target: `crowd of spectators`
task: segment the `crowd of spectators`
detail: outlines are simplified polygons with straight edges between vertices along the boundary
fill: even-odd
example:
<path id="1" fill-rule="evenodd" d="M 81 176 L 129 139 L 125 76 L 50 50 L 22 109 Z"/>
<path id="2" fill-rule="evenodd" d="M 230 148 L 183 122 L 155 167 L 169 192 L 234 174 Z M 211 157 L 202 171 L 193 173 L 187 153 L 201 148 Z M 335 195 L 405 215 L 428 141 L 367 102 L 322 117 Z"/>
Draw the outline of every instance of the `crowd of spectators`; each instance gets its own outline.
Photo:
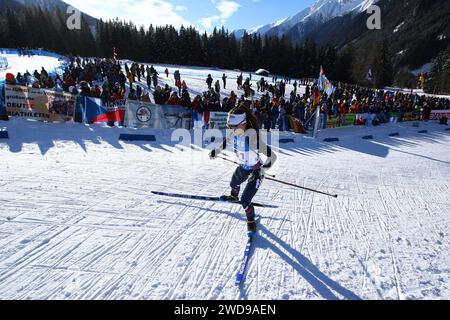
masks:
<path id="1" fill-rule="evenodd" d="M 329 117 L 339 117 L 339 125 L 343 125 L 346 114 L 368 114 L 373 115 L 370 119 L 372 125 L 377 125 L 389 122 L 394 118 L 399 122 L 403 121 L 406 114 L 410 114 L 413 119 L 428 121 L 432 110 L 441 110 L 450 109 L 450 100 L 446 98 L 442 98 L 422 95 L 412 92 L 406 93 L 399 91 L 383 90 L 379 90 L 342 83 L 336 83 L 336 89 L 331 97 L 324 95 L 319 105 L 325 127 L 326 121 Z M 355 125 L 365 125 L 367 120 L 361 119 Z"/>
<path id="2" fill-rule="evenodd" d="M 47 89 L 79 95 L 100 98 L 105 104 L 121 99 L 128 99 L 159 104 L 179 105 L 201 114 L 208 112 L 227 112 L 241 103 L 246 103 L 253 111 L 261 127 L 267 129 L 292 130 L 292 123 L 288 120 L 292 117 L 298 120 L 307 130 L 313 125 L 312 116 L 318 105 L 321 115 L 321 126 L 326 128 L 328 119 L 336 116 L 339 120 L 338 125 L 344 125 L 346 113 L 374 114 L 373 125 L 389 122 L 392 114 L 396 113 L 398 121 L 402 121 L 403 115 L 411 111 L 418 119 L 427 120 L 434 109 L 450 109 L 450 99 L 422 96 L 416 94 L 378 90 L 342 83 L 334 83 L 336 89 L 330 97 L 323 93 L 319 101 L 315 101 L 314 92 L 318 89 L 316 79 L 307 79 L 293 80 L 288 78 L 278 81 L 278 77 L 272 77 L 272 83 L 262 77 L 256 81 L 256 89 L 252 88 L 251 75 L 244 80 L 242 73 L 237 77 L 236 90 L 224 97 L 221 93 L 221 80 L 214 81 L 210 73 L 205 81 L 207 89 L 202 94 L 191 97 L 187 83 L 181 77 L 180 70 L 173 73 L 175 90 L 168 84 L 160 85 L 159 72 L 152 66 L 135 63 L 121 65 L 116 59 L 68 57 L 66 66 L 62 75 L 51 75 L 43 68 L 39 71 L 20 73 L 16 75 L 8 74 L 5 83 Z M 291 83 L 294 89 L 286 96 L 286 83 Z M 227 75 L 221 77 L 223 89 L 227 86 Z M 300 85 L 306 85 L 306 90 L 300 94 Z M 166 67 L 164 74 L 169 79 L 169 71 Z M 256 92 L 260 93 L 260 98 L 255 98 Z"/>

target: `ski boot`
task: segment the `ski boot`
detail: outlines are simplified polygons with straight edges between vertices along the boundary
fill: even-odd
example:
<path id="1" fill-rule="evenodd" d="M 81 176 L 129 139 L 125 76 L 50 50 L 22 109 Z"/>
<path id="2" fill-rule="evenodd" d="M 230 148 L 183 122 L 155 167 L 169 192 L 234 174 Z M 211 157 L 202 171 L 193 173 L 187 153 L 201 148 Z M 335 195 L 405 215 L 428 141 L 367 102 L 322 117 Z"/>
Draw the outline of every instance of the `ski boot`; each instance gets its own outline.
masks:
<path id="1" fill-rule="evenodd" d="M 227 195 L 222 196 L 221 199 L 223 201 L 229 202 L 233 202 L 238 203 L 239 201 L 239 195 L 240 189 L 239 187 L 237 188 L 232 188 L 229 196 Z"/>
<path id="2" fill-rule="evenodd" d="M 259 219 L 259 216 L 256 216 L 255 211 L 253 205 L 250 205 L 249 207 L 245 209 L 247 218 L 247 227 L 248 235 L 249 237 L 253 237 L 256 234 L 257 230 L 257 223 Z"/>
<path id="3" fill-rule="evenodd" d="M 256 235 L 257 231 L 257 222 L 255 221 L 248 221 L 247 224 L 247 233 L 250 238 L 254 237 Z"/>

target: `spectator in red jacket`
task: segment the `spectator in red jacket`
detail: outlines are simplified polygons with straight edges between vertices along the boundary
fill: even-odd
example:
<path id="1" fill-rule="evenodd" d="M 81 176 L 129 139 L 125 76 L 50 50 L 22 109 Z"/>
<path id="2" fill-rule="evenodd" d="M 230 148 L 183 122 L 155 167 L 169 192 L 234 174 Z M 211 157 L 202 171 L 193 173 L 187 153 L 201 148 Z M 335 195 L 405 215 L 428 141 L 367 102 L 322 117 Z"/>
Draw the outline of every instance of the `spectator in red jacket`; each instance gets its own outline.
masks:
<path id="1" fill-rule="evenodd" d="M 76 84 L 76 83 L 74 79 L 71 75 L 68 75 L 64 80 L 64 84 L 68 87 L 77 85 Z"/>
<path id="2" fill-rule="evenodd" d="M 235 105 L 237 100 L 237 96 L 234 91 L 231 91 L 230 96 L 228 100 L 228 103 L 232 103 L 231 104 Z"/>
<path id="3" fill-rule="evenodd" d="M 343 101 L 339 106 L 339 120 L 340 126 L 343 126 L 345 122 L 345 115 L 347 112 L 347 108 L 346 101 Z"/>
<path id="4" fill-rule="evenodd" d="M 280 101 L 278 97 L 279 96 L 274 96 L 272 100 L 272 105 L 277 106 L 279 106 Z"/>
<path id="5" fill-rule="evenodd" d="M 201 112 L 200 110 L 201 100 L 201 96 L 199 95 L 197 95 L 192 102 L 190 108 L 191 108 L 193 112 Z"/>
<path id="6" fill-rule="evenodd" d="M 119 83 L 116 83 L 113 89 L 112 99 L 115 101 L 116 100 L 124 99 L 124 92 L 120 86 Z"/>
<path id="7" fill-rule="evenodd" d="M 349 111 L 349 113 L 358 113 L 358 102 L 359 101 L 355 100 L 352 106 Z"/>
<path id="8" fill-rule="evenodd" d="M 97 85 L 95 85 L 95 96 L 99 98 L 100 98 L 100 95 L 101 97 L 102 92 L 99 86 Z"/>
<path id="9" fill-rule="evenodd" d="M 346 101 L 343 101 L 339 106 L 339 112 L 340 114 L 344 114 L 344 116 L 347 112 L 347 108 Z"/>
<path id="10" fill-rule="evenodd" d="M 180 79 L 177 79 L 175 84 L 178 89 L 179 94 L 181 94 L 181 92 L 182 84 Z"/>
<path id="11" fill-rule="evenodd" d="M 168 105 L 175 105 L 180 106 L 182 105 L 182 101 L 181 100 L 178 96 L 178 94 L 177 92 L 173 92 L 170 97 L 168 101 L 167 102 Z"/>

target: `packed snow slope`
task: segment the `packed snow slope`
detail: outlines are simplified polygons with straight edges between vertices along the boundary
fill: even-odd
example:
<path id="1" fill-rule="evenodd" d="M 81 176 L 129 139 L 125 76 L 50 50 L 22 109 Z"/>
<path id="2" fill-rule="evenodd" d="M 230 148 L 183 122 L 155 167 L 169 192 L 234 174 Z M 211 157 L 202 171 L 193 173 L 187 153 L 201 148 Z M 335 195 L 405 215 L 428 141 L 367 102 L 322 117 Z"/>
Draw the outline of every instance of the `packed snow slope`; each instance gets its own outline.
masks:
<path id="1" fill-rule="evenodd" d="M 242 72 L 244 79 L 251 77 L 252 90 L 257 90 L 257 83 L 262 77 L 248 71 L 228 70 L 216 68 L 214 69 L 204 67 L 143 63 L 146 66 L 153 65 L 159 74 L 158 79 L 159 86 L 163 87 L 166 83 L 175 91 L 174 71 L 179 70 L 181 75 L 181 79 L 186 81 L 192 101 L 196 95 L 201 95 L 208 90 L 206 79 L 210 73 L 215 81 L 220 79 L 221 93 L 221 98 L 228 97 L 233 90 L 237 94 L 239 99 L 245 92 L 242 90 L 237 90 L 237 79 Z M 19 71 L 22 75 L 28 70 L 31 74 L 36 70 L 40 73 L 42 66 L 46 69 L 48 73 L 52 75 L 58 74 L 62 77 L 67 61 L 52 57 L 40 56 L 20 56 L 17 54 L 8 54 L 0 53 L 0 56 L 7 58 L 9 64 L 8 68 L 0 71 L 0 85 L 3 85 L 7 73 L 12 73 L 15 77 Z M 154 87 L 148 89 L 145 77 L 141 77 L 141 81 L 135 84 L 140 85 L 145 91 L 150 93 L 151 100 L 154 101 L 153 95 Z M 294 89 L 294 78 L 290 83 L 286 85 L 286 99 L 288 99 L 290 94 Z M 125 70 L 125 62 L 130 67 L 134 61 L 126 60 L 121 60 L 122 70 Z M 225 73 L 227 77 L 227 83 L 226 88 L 223 88 L 222 76 Z M 300 85 L 297 90 L 299 94 L 304 94 L 306 87 Z M 261 99 L 262 93 L 260 92 L 255 92 L 255 99 Z M 163 73 L 166 67 L 170 73 L 168 77 Z M 271 83 L 272 77 L 264 77 L 265 80 Z M 129 89 L 129 84 L 127 81 L 127 94 Z M 285 78 L 279 77 L 278 81 Z"/>
<path id="2" fill-rule="evenodd" d="M 157 142 L 118 142 L 118 135 L 132 130 L 75 124 L 48 124 L 17 119 L 0 123 L 9 130 L 10 140 L 0 140 L 0 299 L 339 299 L 450 299 L 450 184 L 450 136 L 443 126 L 432 123 L 421 124 L 421 130 L 428 130 L 428 134 L 421 134 L 409 123 L 373 128 L 349 128 L 328 130 L 317 140 L 285 133 L 280 136 L 293 138 L 295 143 L 280 144 L 277 178 L 308 187 L 339 194 L 336 199 L 265 181 L 254 200 L 279 207 L 257 210 L 262 217 L 260 230 L 244 286 L 238 289 L 234 283 L 246 242 L 246 225 L 243 211 L 238 205 L 166 198 L 152 195 L 152 190 L 214 196 L 227 193 L 229 180 L 235 167 L 221 160 L 210 161 L 206 150 L 196 147 L 186 148 L 170 140 L 170 131 L 140 130 L 157 135 Z M 321 142 L 325 136 L 338 137 L 342 140 L 334 145 Z M 360 139 L 365 134 L 373 134 L 376 139 L 369 141 Z M 391 132 L 401 133 L 399 137 L 388 137 Z"/>
<path id="3" fill-rule="evenodd" d="M 57 73 L 62 75 L 63 71 L 61 68 L 61 61 L 54 57 L 39 56 L 35 55 L 30 57 L 26 56 L 20 56 L 17 54 L 0 54 L 1 57 L 5 57 L 7 60 L 9 65 L 7 69 L 0 70 L 0 82 L 4 81 L 7 73 L 12 73 L 15 77 L 19 71 L 22 75 L 28 70 L 32 74 L 36 69 L 40 73 L 43 66 L 46 69 L 48 73 Z"/>

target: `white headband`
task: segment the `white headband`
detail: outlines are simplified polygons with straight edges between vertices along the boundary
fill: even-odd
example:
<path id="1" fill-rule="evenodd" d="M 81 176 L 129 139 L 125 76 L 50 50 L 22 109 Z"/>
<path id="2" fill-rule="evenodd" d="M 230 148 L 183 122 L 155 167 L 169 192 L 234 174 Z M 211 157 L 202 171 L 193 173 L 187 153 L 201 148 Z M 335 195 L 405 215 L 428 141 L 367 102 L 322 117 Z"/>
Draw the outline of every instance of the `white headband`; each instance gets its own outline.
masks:
<path id="1" fill-rule="evenodd" d="M 246 124 L 246 114 L 244 113 L 242 114 L 229 114 L 228 117 L 227 124 L 230 126 L 237 126 L 242 124 Z"/>

